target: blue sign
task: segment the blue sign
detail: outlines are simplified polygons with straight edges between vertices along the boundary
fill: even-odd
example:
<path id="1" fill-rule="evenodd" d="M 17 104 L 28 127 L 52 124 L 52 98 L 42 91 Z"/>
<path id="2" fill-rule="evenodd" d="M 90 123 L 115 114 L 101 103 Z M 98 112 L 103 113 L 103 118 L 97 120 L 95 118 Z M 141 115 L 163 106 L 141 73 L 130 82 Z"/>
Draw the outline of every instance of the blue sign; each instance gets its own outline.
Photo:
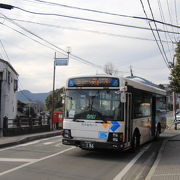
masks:
<path id="1" fill-rule="evenodd" d="M 61 66 L 68 65 L 68 58 L 55 58 L 55 65 L 57 66 Z"/>

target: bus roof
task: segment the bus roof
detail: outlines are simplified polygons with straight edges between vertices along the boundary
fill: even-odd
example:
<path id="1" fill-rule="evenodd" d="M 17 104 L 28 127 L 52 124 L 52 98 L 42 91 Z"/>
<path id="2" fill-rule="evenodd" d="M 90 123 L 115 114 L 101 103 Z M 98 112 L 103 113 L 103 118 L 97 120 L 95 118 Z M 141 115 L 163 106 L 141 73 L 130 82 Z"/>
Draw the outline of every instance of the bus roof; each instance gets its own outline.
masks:
<path id="1" fill-rule="evenodd" d="M 156 85 L 152 83 L 153 84 L 149 84 L 149 82 L 147 81 L 143 81 L 136 79 L 130 78 L 126 77 L 128 78 L 123 78 L 127 84 L 128 85 L 129 85 L 135 88 L 150 92 L 157 94 L 164 95 L 166 95 L 166 91 L 160 88 Z"/>
<path id="2" fill-rule="evenodd" d="M 115 78 L 119 78 L 120 82 L 120 87 L 126 86 L 125 85 L 125 84 L 133 87 L 134 88 L 139 89 L 150 92 L 157 94 L 164 95 L 166 95 L 166 91 L 162 89 L 161 89 L 155 84 L 143 78 L 137 76 L 131 77 L 133 76 L 127 77 L 122 77 L 114 76 L 105 74 L 102 74 L 98 75 L 91 75 L 87 76 L 89 75 L 81 76 L 76 76 L 69 78 L 67 82 L 67 86 L 68 86 L 68 82 L 70 79 L 77 78 L 81 78 L 85 77 L 83 78 L 92 77 L 106 77 Z"/>

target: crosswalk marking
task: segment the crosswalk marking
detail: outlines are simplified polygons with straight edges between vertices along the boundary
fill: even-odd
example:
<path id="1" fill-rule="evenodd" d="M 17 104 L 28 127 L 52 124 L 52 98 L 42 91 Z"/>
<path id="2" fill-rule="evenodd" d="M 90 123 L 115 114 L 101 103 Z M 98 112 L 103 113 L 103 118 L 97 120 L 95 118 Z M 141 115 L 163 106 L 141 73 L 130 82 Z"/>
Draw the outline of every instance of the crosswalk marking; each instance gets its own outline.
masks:
<path id="1" fill-rule="evenodd" d="M 41 141 L 38 140 L 36 141 L 34 141 L 23 144 L 16 146 L 18 147 L 22 147 L 30 145 L 39 143 Z"/>
<path id="2" fill-rule="evenodd" d="M 6 174 L 8 174 L 15 171 L 20 169 L 31 165 L 47 159 L 54 157 L 61 154 L 65 153 L 74 149 L 76 148 L 74 147 L 70 147 L 70 148 L 63 150 L 54 154 L 52 154 L 48 156 L 42 157 L 44 158 L 33 160 L 35 161 L 28 162 L 26 163 L 11 169 L 7 170 L 3 172 L 0 172 L 0 176 L 2 176 Z"/>
<path id="3" fill-rule="evenodd" d="M 30 159 L 16 158 L 0 158 L 0 163 L 1 161 L 6 162 L 34 162 L 38 160 L 36 159 Z"/>
<path id="4" fill-rule="evenodd" d="M 47 145 L 49 145 L 57 142 L 46 142 L 42 144 Z"/>

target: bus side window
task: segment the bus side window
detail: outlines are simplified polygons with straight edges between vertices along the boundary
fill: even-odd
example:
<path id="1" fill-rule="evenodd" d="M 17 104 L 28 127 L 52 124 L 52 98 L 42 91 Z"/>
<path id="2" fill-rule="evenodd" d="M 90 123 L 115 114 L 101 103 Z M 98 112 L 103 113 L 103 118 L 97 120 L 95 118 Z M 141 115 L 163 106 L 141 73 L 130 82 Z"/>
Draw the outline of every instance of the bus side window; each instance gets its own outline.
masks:
<path id="1" fill-rule="evenodd" d="M 146 117 L 151 115 L 151 100 L 150 96 L 143 94 L 139 95 L 135 95 L 134 100 L 134 118 L 139 118 Z"/>

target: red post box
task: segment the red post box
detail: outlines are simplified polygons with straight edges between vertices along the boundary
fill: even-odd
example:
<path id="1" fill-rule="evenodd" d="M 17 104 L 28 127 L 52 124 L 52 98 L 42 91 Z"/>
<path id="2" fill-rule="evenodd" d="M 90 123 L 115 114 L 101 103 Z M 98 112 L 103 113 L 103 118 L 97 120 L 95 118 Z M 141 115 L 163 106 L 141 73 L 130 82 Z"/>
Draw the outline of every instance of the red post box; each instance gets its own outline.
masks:
<path id="1" fill-rule="evenodd" d="M 54 112 L 53 117 L 53 124 L 56 124 L 57 127 L 61 127 L 62 128 L 63 121 L 64 115 L 64 113 L 62 112 Z"/>

